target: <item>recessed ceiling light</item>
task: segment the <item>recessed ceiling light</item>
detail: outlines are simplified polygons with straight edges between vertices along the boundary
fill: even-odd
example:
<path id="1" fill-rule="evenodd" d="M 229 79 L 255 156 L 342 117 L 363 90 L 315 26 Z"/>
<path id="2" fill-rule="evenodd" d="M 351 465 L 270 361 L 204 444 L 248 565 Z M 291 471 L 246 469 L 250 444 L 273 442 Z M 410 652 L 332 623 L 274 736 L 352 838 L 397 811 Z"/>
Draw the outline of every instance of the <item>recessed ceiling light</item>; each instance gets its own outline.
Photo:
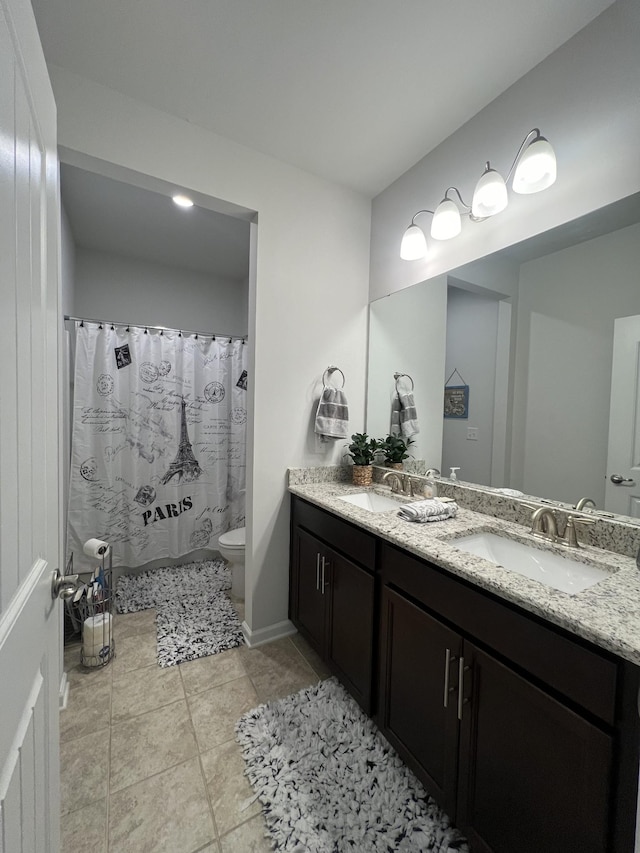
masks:
<path id="1" fill-rule="evenodd" d="M 194 202 L 189 198 L 187 196 L 178 194 L 172 197 L 173 202 L 177 205 L 184 208 L 189 208 L 194 206 Z"/>

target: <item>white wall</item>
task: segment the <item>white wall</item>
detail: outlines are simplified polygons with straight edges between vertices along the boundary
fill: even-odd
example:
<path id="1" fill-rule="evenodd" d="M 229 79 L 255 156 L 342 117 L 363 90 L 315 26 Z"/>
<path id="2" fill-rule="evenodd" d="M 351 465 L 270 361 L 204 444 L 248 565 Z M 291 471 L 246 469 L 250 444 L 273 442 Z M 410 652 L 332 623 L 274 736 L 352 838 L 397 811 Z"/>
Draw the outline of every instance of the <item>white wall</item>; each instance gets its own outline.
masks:
<path id="1" fill-rule="evenodd" d="M 409 374 L 414 382 L 414 398 L 420 431 L 414 438 L 410 451 L 412 458 L 426 461 L 427 467 L 441 468 L 442 436 L 442 415 L 447 299 L 446 277 L 442 276 L 423 285 L 374 302 L 370 305 L 369 360 L 367 403 L 367 432 L 374 437 L 383 438 L 388 434 L 390 425 L 391 398 L 395 392 L 394 372 Z M 411 388 L 410 383 L 401 387 Z"/>
<path id="2" fill-rule="evenodd" d="M 448 287 L 445 380 L 457 369 L 470 389 L 468 419 L 443 419 L 442 472 L 447 477 L 451 466 L 459 466 L 458 479 L 476 483 L 491 483 L 493 431 L 494 423 L 495 382 L 499 301 L 454 287 Z M 478 440 L 468 440 L 467 432 L 469 426 L 478 430 Z M 460 376 L 455 374 L 449 384 L 462 385 Z"/>
<path id="3" fill-rule="evenodd" d="M 270 158 L 53 66 L 50 70 L 58 108 L 59 139 L 65 161 L 107 173 L 114 165 L 193 192 L 197 204 L 212 196 L 257 212 L 256 286 L 251 288 L 249 333 L 252 347 L 249 420 L 253 425 L 249 437 L 248 479 L 253 485 L 248 489 L 247 598 L 246 617 L 253 641 L 267 639 L 287 617 L 288 581 L 289 498 L 285 489 L 286 467 L 340 462 L 344 447 L 328 446 L 321 452 L 308 450 L 308 430 L 314 389 L 329 362 L 344 370 L 353 432 L 364 429 L 364 410 L 370 215 L 370 202 L 358 194 Z"/>
<path id="4" fill-rule="evenodd" d="M 83 317 L 126 322 L 141 325 L 149 324 L 188 330 L 216 332 L 231 335 L 246 335 L 248 330 L 248 284 L 213 277 L 204 273 L 174 268 L 158 263 L 78 247 L 76 254 L 76 285 L 73 315 Z"/>
<path id="5" fill-rule="evenodd" d="M 72 314 L 74 305 L 75 281 L 76 249 L 69 221 L 64 206 L 61 205 L 61 217 L 60 221 L 61 235 L 61 252 L 60 256 L 61 278 L 61 310 L 63 314 Z"/>
<path id="6" fill-rule="evenodd" d="M 637 280 L 640 267 L 640 225 L 635 225 L 521 265 L 518 309 L 512 476 L 512 485 L 530 494 L 549 495 L 574 504 L 581 496 L 591 496 L 601 508 L 604 503 L 614 318 L 640 314 L 640 288 Z"/>
<path id="7" fill-rule="evenodd" d="M 370 296 L 372 300 L 464 264 L 640 190 L 640 159 L 636 142 L 640 136 L 640 4 L 635 0 L 620 0 L 500 96 L 383 192 L 373 202 Z M 430 260 L 409 262 L 399 260 L 400 240 L 415 211 L 438 204 L 446 187 L 454 183 L 469 201 L 486 159 L 505 174 L 527 130 L 537 125 L 555 146 L 558 162 L 558 181 L 548 191 L 531 196 L 518 196 L 510 192 L 509 208 L 501 214 L 482 223 L 464 222 L 462 235 L 449 241 L 430 241 L 432 250 Z M 418 220 L 428 234 L 430 216 Z M 469 73 L 474 73 L 474 63 L 469 62 Z"/>

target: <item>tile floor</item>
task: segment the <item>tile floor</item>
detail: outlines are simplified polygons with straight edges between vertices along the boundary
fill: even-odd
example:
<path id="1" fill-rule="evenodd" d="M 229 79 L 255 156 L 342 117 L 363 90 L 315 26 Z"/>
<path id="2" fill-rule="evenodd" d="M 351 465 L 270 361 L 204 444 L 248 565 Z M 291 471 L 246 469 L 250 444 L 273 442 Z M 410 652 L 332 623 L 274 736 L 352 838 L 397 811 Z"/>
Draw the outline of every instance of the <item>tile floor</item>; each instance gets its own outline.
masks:
<path id="1" fill-rule="evenodd" d="M 248 803 L 254 793 L 243 774 L 244 763 L 233 733 L 237 718 L 260 703 L 295 692 L 329 675 L 322 662 L 298 634 L 254 649 L 243 647 L 162 670 L 156 664 L 155 610 L 115 616 L 114 627 L 117 655 L 107 667 L 89 672 L 80 666 L 80 645 L 65 647 L 65 662 L 70 685 L 68 708 L 61 713 L 62 853 L 262 853 L 270 850 L 258 802 Z"/>

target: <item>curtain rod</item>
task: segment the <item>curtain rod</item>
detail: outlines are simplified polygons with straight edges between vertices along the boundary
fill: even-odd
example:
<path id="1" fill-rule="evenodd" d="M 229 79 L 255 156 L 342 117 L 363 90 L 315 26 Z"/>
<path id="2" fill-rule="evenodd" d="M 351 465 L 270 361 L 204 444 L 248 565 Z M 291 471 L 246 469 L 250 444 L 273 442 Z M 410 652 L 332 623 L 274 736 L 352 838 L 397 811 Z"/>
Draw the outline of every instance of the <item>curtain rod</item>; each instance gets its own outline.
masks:
<path id="1" fill-rule="evenodd" d="M 189 330 L 180 329 L 176 329 L 168 327 L 144 324 L 126 323 L 87 318 L 76 317 L 68 315 L 64 315 L 65 322 L 69 321 L 83 323 L 93 323 L 105 326 L 124 326 L 128 329 L 131 327 L 148 330 L 149 329 L 161 331 L 175 332 L 181 335 L 190 335 L 217 338 L 229 338 L 230 341 L 235 339 L 240 340 L 246 343 L 248 336 L 246 335 L 242 336 Z"/>

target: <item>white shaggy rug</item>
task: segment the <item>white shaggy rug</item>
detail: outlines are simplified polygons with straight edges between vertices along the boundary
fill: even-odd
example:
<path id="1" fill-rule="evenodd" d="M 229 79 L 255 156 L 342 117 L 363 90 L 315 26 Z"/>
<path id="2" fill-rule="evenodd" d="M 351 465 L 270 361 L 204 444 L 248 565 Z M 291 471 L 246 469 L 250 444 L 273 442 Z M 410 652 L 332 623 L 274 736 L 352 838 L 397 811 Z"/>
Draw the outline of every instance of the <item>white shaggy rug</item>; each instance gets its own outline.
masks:
<path id="1" fill-rule="evenodd" d="M 243 749 L 247 775 L 263 807 L 264 818 L 275 850 L 297 853 L 427 853 L 469 853 L 465 841 L 373 724 L 334 677 L 289 697 L 262 705 L 244 715 L 236 724 L 236 736 Z"/>
<path id="2" fill-rule="evenodd" d="M 183 565 L 150 570 L 134 575 L 124 575 L 119 578 L 115 593 L 117 612 L 128 613 L 156 607 L 157 651 L 159 666 L 165 667 L 215 654 L 242 644 L 244 640 L 238 616 L 225 591 L 231 588 L 231 575 L 223 560 L 207 560 Z"/>

